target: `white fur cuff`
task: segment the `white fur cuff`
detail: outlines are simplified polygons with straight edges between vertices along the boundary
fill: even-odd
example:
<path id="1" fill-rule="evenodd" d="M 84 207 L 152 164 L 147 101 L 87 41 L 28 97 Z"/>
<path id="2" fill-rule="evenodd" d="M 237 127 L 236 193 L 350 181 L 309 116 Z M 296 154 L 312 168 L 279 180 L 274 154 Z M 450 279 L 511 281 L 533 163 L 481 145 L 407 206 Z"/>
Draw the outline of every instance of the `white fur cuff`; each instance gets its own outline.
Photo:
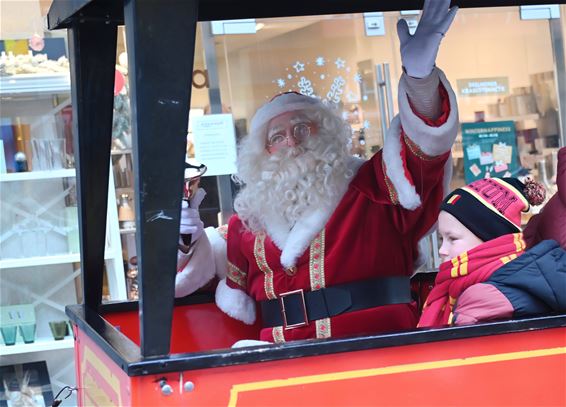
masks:
<path id="1" fill-rule="evenodd" d="M 225 238 L 222 237 L 216 228 L 212 227 L 207 227 L 205 230 L 206 237 L 207 236 L 211 246 L 216 272 L 216 276 L 220 279 L 226 278 L 227 272 L 227 244 Z"/>
<path id="2" fill-rule="evenodd" d="M 403 75 L 399 84 L 399 114 L 403 128 L 406 134 L 420 149 L 424 153 L 429 156 L 438 156 L 450 150 L 457 134 L 459 123 L 457 102 L 456 97 L 450 85 L 443 72 L 439 69 L 435 68 L 438 72 L 440 80 L 448 94 L 450 105 L 450 113 L 445 123 L 438 127 L 429 126 L 416 115 L 411 108 L 406 90 L 406 77 Z"/>
<path id="3" fill-rule="evenodd" d="M 397 194 L 398 199 L 401 206 L 406 209 L 411 210 L 418 208 L 421 204 L 421 200 L 413 184 L 406 178 L 403 164 L 403 160 L 401 156 L 401 124 L 398 116 L 395 116 L 392 121 L 385 140 L 383 151 L 383 159 L 385 164 L 386 174 L 390 180 Z"/>
<path id="4" fill-rule="evenodd" d="M 203 234 L 196 242 L 193 249 L 194 253 L 190 259 L 185 265 L 182 270 L 176 274 L 175 289 L 175 297 L 182 297 L 190 294 L 203 286 L 211 280 L 215 274 L 215 264 L 211 247 L 206 235 Z M 177 262 L 183 264 L 186 260 L 186 255 L 181 255 Z"/>
<path id="5" fill-rule="evenodd" d="M 270 345 L 273 343 L 266 341 L 255 340 L 243 339 L 245 340 L 240 340 L 234 343 L 234 344 L 230 347 L 235 349 L 238 348 L 266 345 Z"/>
<path id="6" fill-rule="evenodd" d="M 226 283 L 226 279 L 222 279 L 219 283 L 216 290 L 216 303 L 219 308 L 228 315 L 233 318 L 241 321 L 249 325 L 254 324 L 256 316 L 255 303 L 253 299 L 241 290 L 228 287 Z"/>

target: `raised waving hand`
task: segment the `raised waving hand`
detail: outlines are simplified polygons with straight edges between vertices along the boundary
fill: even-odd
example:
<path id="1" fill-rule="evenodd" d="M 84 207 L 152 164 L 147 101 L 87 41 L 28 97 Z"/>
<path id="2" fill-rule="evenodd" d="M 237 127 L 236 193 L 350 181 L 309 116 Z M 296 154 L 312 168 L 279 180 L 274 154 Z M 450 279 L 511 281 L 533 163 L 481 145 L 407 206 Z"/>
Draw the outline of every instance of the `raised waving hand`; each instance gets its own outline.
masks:
<path id="1" fill-rule="evenodd" d="M 397 23 L 397 30 L 400 41 L 401 58 L 404 68 L 409 76 L 417 78 L 423 78 L 429 75 L 433 70 L 441 41 L 454 19 L 458 9 L 457 5 L 449 9 L 450 0 L 425 0 L 421 17 L 416 31 L 414 35 L 410 35 L 407 23 L 403 18 Z"/>

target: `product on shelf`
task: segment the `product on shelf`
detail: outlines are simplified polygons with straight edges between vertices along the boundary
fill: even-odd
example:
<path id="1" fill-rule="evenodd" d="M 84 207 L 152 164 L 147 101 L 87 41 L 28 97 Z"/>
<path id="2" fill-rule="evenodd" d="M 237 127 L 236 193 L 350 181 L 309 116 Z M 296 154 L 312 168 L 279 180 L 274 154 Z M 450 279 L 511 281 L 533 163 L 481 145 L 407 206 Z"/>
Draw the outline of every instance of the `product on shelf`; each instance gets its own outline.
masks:
<path id="1" fill-rule="evenodd" d="M 26 324 L 20 324 L 19 327 L 20 334 L 25 344 L 33 343 L 35 341 L 36 325 L 35 323 L 30 323 Z"/>
<path id="2" fill-rule="evenodd" d="M 56 61 L 48 59 L 47 54 L 37 54 L 35 55 L 30 51 L 26 54 L 15 55 L 11 52 L 2 51 L 0 54 L 0 76 L 23 74 L 34 74 L 57 73 L 65 73 L 69 72 L 69 66 L 68 59 L 63 56 L 57 59 Z"/>
<path id="3" fill-rule="evenodd" d="M 0 307 L 0 329 L 5 345 L 10 346 L 15 344 L 17 340 L 17 333 L 19 331 L 24 343 L 31 343 L 35 341 L 36 321 L 34 306 L 31 304 L 20 304 L 16 305 L 8 305 Z"/>
<path id="4" fill-rule="evenodd" d="M 121 195 L 118 210 L 118 217 L 121 228 L 126 229 L 130 229 L 135 227 L 135 215 L 134 211 L 129 202 L 129 195 L 125 193 Z"/>
<path id="5" fill-rule="evenodd" d="M 128 270 L 126 274 L 127 280 L 126 278 L 127 283 L 128 297 L 129 300 L 138 300 L 139 296 L 139 291 L 137 278 L 138 274 L 137 261 L 137 255 L 130 258 L 128 265 Z"/>
<path id="6" fill-rule="evenodd" d="M 13 325 L 11 326 L 4 326 L 0 327 L 1 334 L 3 339 L 6 346 L 10 346 L 15 344 L 16 340 L 17 328 L 17 326 Z"/>
<path id="7" fill-rule="evenodd" d="M 78 224 L 78 211 L 76 191 L 76 187 L 74 184 L 65 198 L 65 226 L 67 239 L 68 251 L 70 253 L 80 253 L 80 244 Z M 64 179 L 65 186 L 68 187 L 68 182 Z"/>
<path id="8" fill-rule="evenodd" d="M 21 363 L 3 366 L 0 367 L 0 406 L 51 406 L 54 399 L 47 366 L 46 361 L 38 361 L 29 363 Z"/>
<path id="9" fill-rule="evenodd" d="M 50 329 L 54 339 L 57 340 L 62 340 L 62 339 L 69 334 L 69 330 L 68 321 L 64 320 L 60 321 L 50 321 L 49 324 Z"/>
<path id="10" fill-rule="evenodd" d="M 25 153 L 24 153 L 20 151 L 15 154 L 15 172 L 26 172 L 28 171 L 28 167 L 27 160 Z"/>

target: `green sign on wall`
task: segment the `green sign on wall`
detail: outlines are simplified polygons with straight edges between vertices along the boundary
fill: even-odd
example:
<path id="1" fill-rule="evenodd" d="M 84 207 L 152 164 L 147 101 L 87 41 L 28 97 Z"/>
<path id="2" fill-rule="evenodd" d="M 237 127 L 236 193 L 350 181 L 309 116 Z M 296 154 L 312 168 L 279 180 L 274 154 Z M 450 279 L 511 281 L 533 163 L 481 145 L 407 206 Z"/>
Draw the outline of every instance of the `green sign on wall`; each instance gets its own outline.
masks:
<path id="1" fill-rule="evenodd" d="M 516 176 L 520 168 L 518 157 L 515 124 L 512 120 L 496 122 L 462 123 L 462 140 L 464 159 L 465 181 L 467 183 L 480 179 L 491 177 L 509 177 Z"/>

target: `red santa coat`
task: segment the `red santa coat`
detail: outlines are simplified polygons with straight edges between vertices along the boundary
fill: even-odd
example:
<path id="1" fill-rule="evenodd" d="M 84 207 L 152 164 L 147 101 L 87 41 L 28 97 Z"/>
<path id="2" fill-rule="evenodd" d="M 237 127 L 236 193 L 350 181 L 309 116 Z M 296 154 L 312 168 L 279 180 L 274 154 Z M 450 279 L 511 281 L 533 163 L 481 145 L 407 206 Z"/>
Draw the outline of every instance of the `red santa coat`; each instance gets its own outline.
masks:
<path id="1" fill-rule="evenodd" d="M 254 234 L 244 228 L 241 220 L 236 215 L 230 220 L 227 235 L 228 268 L 226 286 L 217 291 L 217 304 L 233 317 L 249 322 L 254 319 L 248 315 L 251 307 L 240 306 L 250 298 L 255 302 L 276 298 L 283 293 L 299 289 L 310 291 L 345 283 L 390 276 L 410 276 L 418 256 L 418 242 L 433 226 L 437 219 L 440 203 L 444 196 L 444 184 L 450 177 L 447 162 L 451 145 L 456 134 L 458 120 L 454 93 L 441 73 L 441 94 L 443 113 L 435 123 L 413 112 L 403 87 L 403 79 L 400 84 L 400 115 L 393 120 L 384 148 L 360 167 L 334 211 L 327 214 L 314 214 L 304 222 L 307 226 L 298 223 L 295 228 L 304 228 L 306 233 L 290 233 L 287 244 L 280 248 L 267 233 Z M 278 342 L 297 339 L 335 337 L 383 332 L 415 328 L 418 318 L 414 304 L 395 304 L 355 311 L 311 322 L 308 326 L 285 330 L 281 326 L 262 329 L 259 339 Z M 222 299 L 223 293 L 230 292 L 230 300 Z M 295 238 L 307 244 L 295 244 Z M 317 221 L 323 228 L 316 228 Z"/>

